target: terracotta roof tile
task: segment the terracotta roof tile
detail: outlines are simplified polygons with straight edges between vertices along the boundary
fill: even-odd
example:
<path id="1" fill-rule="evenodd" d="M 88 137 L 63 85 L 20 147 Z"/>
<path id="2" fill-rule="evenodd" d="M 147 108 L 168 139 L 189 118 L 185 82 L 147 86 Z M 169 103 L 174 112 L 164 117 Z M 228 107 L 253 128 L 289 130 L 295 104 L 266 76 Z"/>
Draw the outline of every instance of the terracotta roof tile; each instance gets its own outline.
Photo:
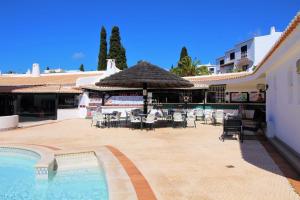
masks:
<path id="1" fill-rule="evenodd" d="M 79 89 L 72 87 L 63 86 L 57 85 L 44 85 L 40 86 L 1 86 L 0 89 L 0 93 L 68 93 L 79 94 L 83 92 Z"/>
<path id="2" fill-rule="evenodd" d="M 4 75 L 0 76 L 0 86 L 26 86 L 33 85 L 31 86 L 38 85 L 75 85 L 77 79 L 83 77 L 95 76 L 103 74 L 103 72 L 97 72 L 93 73 L 82 74 L 84 73 L 77 74 L 65 74 L 57 75 L 59 74 L 47 75 L 42 75 L 38 77 L 22 76 L 6 76 Z"/>
<path id="3" fill-rule="evenodd" d="M 214 75 L 197 76 L 191 77 L 183 77 L 186 79 L 190 81 L 195 84 L 204 83 L 212 81 L 219 81 L 231 79 L 236 79 L 248 76 L 248 75 L 253 74 L 250 72 L 240 72 L 236 73 L 230 73 Z"/>

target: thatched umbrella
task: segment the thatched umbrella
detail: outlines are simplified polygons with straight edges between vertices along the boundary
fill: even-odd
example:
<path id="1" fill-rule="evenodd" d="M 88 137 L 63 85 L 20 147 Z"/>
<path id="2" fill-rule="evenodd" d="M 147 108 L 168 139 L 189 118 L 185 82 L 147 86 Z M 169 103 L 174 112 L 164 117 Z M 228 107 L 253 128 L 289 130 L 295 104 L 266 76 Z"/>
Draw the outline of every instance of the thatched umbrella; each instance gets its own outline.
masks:
<path id="1" fill-rule="evenodd" d="M 144 104 L 144 113 L 147 114 L 147 89 L 150 88 L 186 88 L 193 87 L 193 84 L 187 80 L 182 78 L 159 67 L 151 64 L 147 62 L 139 62 L 138 64 L 127 69 L 112 75 L 101 80 L 95 85 L 100 86 L 121 87 L 134 88 L 143 88 Z"/>

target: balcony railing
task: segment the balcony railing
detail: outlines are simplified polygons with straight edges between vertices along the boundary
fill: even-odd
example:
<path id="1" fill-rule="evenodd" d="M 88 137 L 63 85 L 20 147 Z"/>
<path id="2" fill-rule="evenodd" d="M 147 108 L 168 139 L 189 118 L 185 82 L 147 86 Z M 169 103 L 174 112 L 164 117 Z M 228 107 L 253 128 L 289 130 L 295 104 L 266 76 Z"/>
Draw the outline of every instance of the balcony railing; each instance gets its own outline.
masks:
<path id="1" fill-rule="evenodd" d="M 247 56 L 247 51 L 243 52 L 241 52 L 241 58 L 246 58 Z"/>

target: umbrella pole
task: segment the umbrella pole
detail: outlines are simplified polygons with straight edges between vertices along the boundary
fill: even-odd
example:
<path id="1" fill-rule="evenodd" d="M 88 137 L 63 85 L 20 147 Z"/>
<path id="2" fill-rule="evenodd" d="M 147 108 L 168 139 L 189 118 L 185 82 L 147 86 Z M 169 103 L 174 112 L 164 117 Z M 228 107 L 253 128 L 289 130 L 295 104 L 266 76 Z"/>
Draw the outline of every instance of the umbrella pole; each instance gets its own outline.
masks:
<path id="1" fill-rule="evenodd" d="M 143 83 L 143 93 L 144 103 L 143 108 L 144 114 L 147 114 L 147 100 L 148 96 L 147 87 L 147 83 Z"/>

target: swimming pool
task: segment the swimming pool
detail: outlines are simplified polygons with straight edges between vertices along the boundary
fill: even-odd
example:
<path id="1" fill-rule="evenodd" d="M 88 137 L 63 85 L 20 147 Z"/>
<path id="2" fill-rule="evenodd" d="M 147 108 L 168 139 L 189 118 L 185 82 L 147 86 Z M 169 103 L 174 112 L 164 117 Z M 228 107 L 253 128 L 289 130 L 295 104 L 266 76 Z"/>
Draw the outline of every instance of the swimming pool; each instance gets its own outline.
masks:
<path id="1" fill-rule="evenodd" d="M 35 169 L 35 165 L 40 158 L 38 154 L 30 151 L 18 149 L 10 149 L 0 148 L 0 200 L 59 200 L 63 199 L 68 200 L 108 200 L 108 191 L 104 173 L 100 166 L 94 166 L 77 167 L 60 170 L 59 167 L 55 175 L 50 180 L 41 180 L 36 178 Z"/>

